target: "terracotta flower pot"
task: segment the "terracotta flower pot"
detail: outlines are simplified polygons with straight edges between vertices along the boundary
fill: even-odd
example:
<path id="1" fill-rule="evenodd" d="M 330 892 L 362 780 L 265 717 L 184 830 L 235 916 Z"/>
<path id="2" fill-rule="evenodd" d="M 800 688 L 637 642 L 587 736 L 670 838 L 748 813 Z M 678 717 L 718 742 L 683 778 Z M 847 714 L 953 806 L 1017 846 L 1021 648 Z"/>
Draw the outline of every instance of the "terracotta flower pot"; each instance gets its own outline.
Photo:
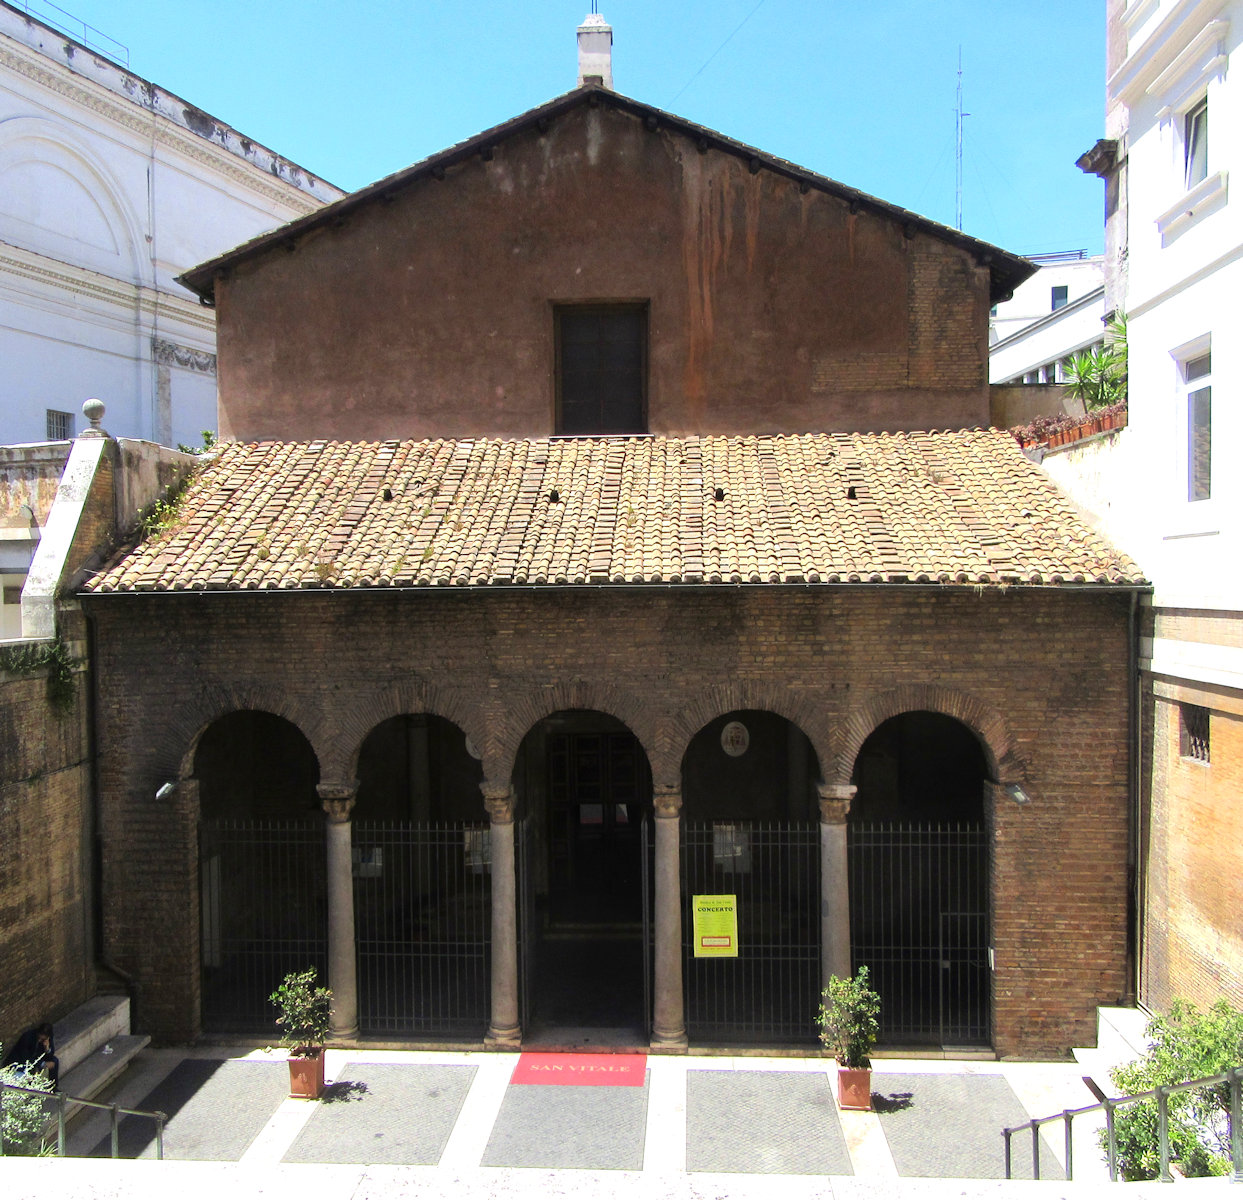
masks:
<path id="1" fill-rule="evenodd" d="M 849 1068 L 839 1066 L 837 1078 L 837 1095 L 839 1108 L 844 1109 L 871 1111 L 871 1068 Z"/>
<path id="2" fill-rule="evenodd" d="M 325 1056 L 322 1049 L 315 1057 L 290 1057 L 288 1061 L 290 1078 L 290 1098 L 318 1100 L 322 1094 L 325 1084 Z"/>

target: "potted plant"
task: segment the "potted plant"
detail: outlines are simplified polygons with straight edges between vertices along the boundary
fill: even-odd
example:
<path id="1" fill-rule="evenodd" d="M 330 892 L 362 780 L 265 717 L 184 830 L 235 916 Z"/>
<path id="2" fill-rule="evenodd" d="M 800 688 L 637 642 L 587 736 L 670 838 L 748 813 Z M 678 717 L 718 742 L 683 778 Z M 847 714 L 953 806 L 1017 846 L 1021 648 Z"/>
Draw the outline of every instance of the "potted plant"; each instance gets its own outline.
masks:
<path id="1" fill-rule="evenodd" d="M 821 1043 L 839 1062 L 837 1092 L 839 1108 L 871 1110 L 871 1072 L 870 1053 L 875 1044 L 879 1029 L 880 996 L 868 987 L 868 967 L 862 966 L 854 978 L 831 976 L 823 992 L 817 1019 Z"/>
<path id="2" fill-rule="evenodd" d="M 323 1092 L 325 1079 L 324 1046 L 329 1037 L 332 994 L 330 989 L 316 986 L 316 972 L 313 967 L 300 972 L 289 972 L 269 1000 L 280 1011 L 275 1021 L 282 1031 L 281 1045 L 289 1049 L 290 1095 L 294 1098 L 318 1099 Z"/>

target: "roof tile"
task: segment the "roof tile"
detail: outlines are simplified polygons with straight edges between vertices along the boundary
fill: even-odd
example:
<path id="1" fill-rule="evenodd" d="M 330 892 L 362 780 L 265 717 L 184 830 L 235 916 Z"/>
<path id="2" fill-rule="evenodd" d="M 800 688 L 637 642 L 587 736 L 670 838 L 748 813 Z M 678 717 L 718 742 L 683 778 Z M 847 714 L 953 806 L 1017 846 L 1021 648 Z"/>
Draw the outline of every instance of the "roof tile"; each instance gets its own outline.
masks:
<path id="1" fill-rule="evenodd" d="M 1113 587 L 1144 583 L 1141 570 L 1086 525 L 1048 477 L 1024 457 L 1010 435 L 995 430 L 956 432 L 669 438 L 660 437 L 226 445 L 185 495 L 178 519 L 167 533 L 127 551 L 86 585 L 94 592 L 392 587 L 616 584 L 929 583 L 1046 585 L 1080 580 Z"/>

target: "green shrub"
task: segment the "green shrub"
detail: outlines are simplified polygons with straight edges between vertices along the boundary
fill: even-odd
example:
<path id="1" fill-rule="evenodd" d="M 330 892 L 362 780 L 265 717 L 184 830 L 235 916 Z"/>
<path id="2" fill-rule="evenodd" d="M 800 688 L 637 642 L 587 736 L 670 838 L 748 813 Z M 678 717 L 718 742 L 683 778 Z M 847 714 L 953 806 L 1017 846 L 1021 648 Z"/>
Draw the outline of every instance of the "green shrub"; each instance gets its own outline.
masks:
<path id="1" fill-rule="evenodd" d="M 868 967 L 862 966 L 854 978 L 831 976 L 824 991 L 816 1020 L 820 1031 L 820 1039 L 825 1048 L 832 1053 L 841 1066 L 851 1068 L 870 1067 L 870 1052 L 875 1044 L 879 1030 L 880 996 L 868 987 Z"/>
<path id="2" fill-rule="evenodd" d="M 0 1088 L 0 1155 L 19 1156 L 38 1156 L 46 1152 L 42 1132 L 47 1122 L 43 1100 L 39 1097 Z M 46 1092 L 51 1090 L 50 1082 L 40 1073 L 27 1075 L 15 1066 L 0 1068 L 0 1083 L 12 1084 Z"/>
<path id="3" fill-rule="evenodd" d="M 1117 1068 L 1110 1074 L 1119 1094 L 1130 1095 L 1213 1075 L 1243 1064 L 1243 1013 L 1221 1000 L 1203 1013 L 1191 1004 L 1176 999 L 1167 1015 L 1153 1017 L 1146 1030 L 1151 1046 L 1145 1058 Z M 1223 1083 L 1167 1098 L 1170 1161 L 1180 1162 L 1184 1175 L 1196 1177 L 1222 1175 L 1229 1171 L 1229 1084 Z M 1157 1101 L 1148 1099 L 1115 1111 L 1115 1132 L 1120 1172 L 1127 1181 L 1155 1179 L 1160 1171 Z M 1107 1147 L 1107 1133 L 1101 1130 L 1101 1148 Z"/>
<path id="4" fill-rule="evenodd" d="M 270 1002 L 280 1010 L 275 1023 L 282 1028 L 281 1045 L 290 1049 L 293 1057 L 315 1057 L 329 1038 L 332 994 L 329 988 L 316 987 L 316 971 L 312 967 L 304 971 L 288 973 L 278 988 L 270 995 Z"/>

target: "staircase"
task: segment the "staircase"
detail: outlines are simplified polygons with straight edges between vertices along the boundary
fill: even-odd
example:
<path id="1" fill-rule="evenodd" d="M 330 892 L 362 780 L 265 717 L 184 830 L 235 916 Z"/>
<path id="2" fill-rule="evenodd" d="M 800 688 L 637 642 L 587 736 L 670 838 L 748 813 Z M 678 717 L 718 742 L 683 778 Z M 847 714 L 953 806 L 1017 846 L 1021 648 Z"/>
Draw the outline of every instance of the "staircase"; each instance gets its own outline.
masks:
<path id="1" fill-rule="evenodd" d="M 60 1063 L 59 1090 L 69 1096 L 91 1100 L 119 1075 L 139 1051 L 150 1043 L 149 1036 L 130 1034 L 130 1000 L 126 994 L 100 994 L 90 999 L 54 1024 L 55 1045 Z"/>

